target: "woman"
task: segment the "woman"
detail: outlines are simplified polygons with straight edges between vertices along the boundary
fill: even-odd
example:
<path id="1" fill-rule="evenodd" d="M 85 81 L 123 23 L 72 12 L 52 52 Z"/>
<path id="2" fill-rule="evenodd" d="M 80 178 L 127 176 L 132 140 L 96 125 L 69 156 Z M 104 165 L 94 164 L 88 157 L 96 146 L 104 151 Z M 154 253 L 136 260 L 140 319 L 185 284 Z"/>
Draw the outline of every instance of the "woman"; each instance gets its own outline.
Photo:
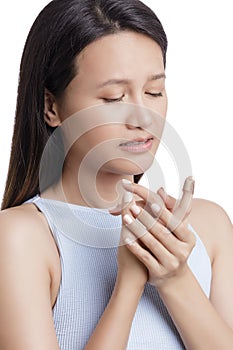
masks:
<path id="1" fill-rule="evenodd" d="M 60 349 L 64 350 L 81 349 L 230 349 L 233 344 L 233 307 L 230 301 L 233 290 L 233 280 L 231 276 L 233 236 L 230 220 L 220 207 L 207 201 L 195 200 L 190 204 L 193 187 L 193 180 L 188 178 L 184 186 L 184 194 L 178 206 L 162 189 L 156 194 L 137 184 L 140 175 L 149 167 L 158 147 L 165 120 L 167 105 L 165 85 L 165 71 L 167 40 L 160 22 L 153 12 L 137 0 L 122 1 L 118 0 L 54 0 L 41 12 L 30 31 L 25 47 L 21 64 L 15 127 L 9 172 L 0 220 L 1 230 L 0 263 L 0 346 L 5 349 Z M 119 184 L 126 190 L 123 199 Z M 120 238 L 123 244 L 116 248 Z"/>

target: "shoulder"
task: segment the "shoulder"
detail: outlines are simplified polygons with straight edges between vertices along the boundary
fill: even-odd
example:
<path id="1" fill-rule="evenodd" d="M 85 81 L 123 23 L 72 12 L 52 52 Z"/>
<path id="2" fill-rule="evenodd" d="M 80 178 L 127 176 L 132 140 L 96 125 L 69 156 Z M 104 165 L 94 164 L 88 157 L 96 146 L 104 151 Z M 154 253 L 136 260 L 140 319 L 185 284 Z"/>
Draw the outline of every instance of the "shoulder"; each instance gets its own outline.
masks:
<path id="1" fill-rule="evenodd" d="M 28 224 L 30 229 L 30 227 L 31 223 L 35 224 L 36 223 L 42 227 L 41 214 L 36 208 L 33 204 L 25 204 L 20 206 L 14 207 L 0 211 L 0 221 L 1 229 L 4 228 L 15 228 L 20 229 L 21 227 L 22 229 L 21 224 Z M 28 228 L 28 225 L 26 228 L 24 225 L 24 229 Z"/>
<path id="2" fill-rule="evenodd" d="M 51 236 L 48 232 L 48 227 L 42 213 L 39 212 L 33 204 L 27 204 L 19 206 L 4 210 L 0 212 L 0 238 L 1 242 L 13 243 L 21 246 L 21 248 L 26 249 L 29 245 L 31 249 L 38 243 L 37 249 L 42 245 L 47 245 L 50 240 L 51 240 Z"/>
<path id="3" fill-rule="evenodd" d="M 214 229 L 214 232 L 215 231 L 224 225 L 224 227 L 232 227 L 232 224 L 230 219 L 226 212 L 221 206 L 214 202 L 204 199 L 196 198 L 198 199 L 193 199 L 192 210 L 190 214 L 190 218 L 194 223 L 200 225 L 204 225 L 202 226 L 205 230 Z"/>
<path id="4" fill-rule="evenodd" d="M 20 264 L 25 264 L 25 270 L 27 264 L 33 256 L 33 263 L 37 260 L 41 262 L 45 260 L 46 256 L 46 249 L 48 245 L 48 235 L 46 235 L 46 230 L 45 225 L 39 213 L 33 205 L 24 205 L 15 207 L 1 211 L 0 214 L 0 255 L 6 259 L 11 262 L 16 261 L 20 262 Z M 1 269 L 5 269 L 5 264 L 1 264 Z"/>
<path id="5" fill-rule="evenodd" d="M 225 210 L 221 206 L 214 202 L 204 199 L 197 198 L 193 200 L 192 210 L 189 216 L 189 222 L 194 229 L 200 237 L 205 245 L 212 262 L 214 258 L 219 250 L 223 248 L 224 245 L 229 244 L 233 244 L 233 229 L 231 221 Z"/>
<path id="6" fill-rule="evenodd" d="M 15 243 L 17 240 L 19 244 L 26 243 L 28 242 L 30 244 L 35 243 L 37 240 L 42 238 L 45 227 L 39 213 L 33 205 L 23 205 L 21 206 L 15 207 L 4 210 L 0 212 L 0 238 L 1 242 L 6 242 L 10 243 L 12 239 Z"/>
<path id="7" fill-rule="evenodd" d="M 60 260 L 58 251 L 53 237 L 50 231 L 46 220 L 43 214 L 32 204 L 25 204 L 20 206 L 4 210 L 0 212 L 0 256 L 6 261 L 14 263 L 18 262 L 22 269 L 24 266 L 27 271 L 28 264 L 36 266 L 44 266 L 44 273 L 48 275 L 49 278 L 48 283 L 52 285 L 58 283 L 60 272 Z M 4 269 L 4 264 L 1 264 L 1 269 Z"/>
<path id="8" fill-rule="evenodd" d="M 21 206 L 5 210 L 0 213 L 0 307 L 1 311 L 0 316 L 0 347 L 6 348 L 23 349 L 31 349 L 38 346 L 44 349 L 58 349 L 58 348 L 51 310 L 55 299 L 55 294 L 53 294 L 54 274 L 56 262 L 56 255 L 53 240 L 42 214 L 37 210 L 33 204 L 26 204 Z M 25 342 L 24 334 L 27 334 L 27 345 Z"/>

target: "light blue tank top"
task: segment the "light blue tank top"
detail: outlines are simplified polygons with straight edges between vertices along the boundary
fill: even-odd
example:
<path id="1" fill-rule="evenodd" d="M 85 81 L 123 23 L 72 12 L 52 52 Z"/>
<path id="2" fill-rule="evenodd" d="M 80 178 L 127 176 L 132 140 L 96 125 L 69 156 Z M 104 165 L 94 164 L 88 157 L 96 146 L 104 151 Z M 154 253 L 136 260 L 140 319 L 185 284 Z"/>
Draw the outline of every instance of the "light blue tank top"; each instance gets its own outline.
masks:
<path id="1" fill-rule="evenodd" d="M 30 200 L 45 215 L 60 252 L 62 275 L 60 287 L 56 303 L 53 310 L 54 323 L 59 344 L 61 350 L 83 350 L 93 332 L 107 305 L 113 290 L 117 273 L 117 251 L 121 230 L 121 216 L 113 216 L 106 210 L 95 209 L 42 198 L 37 196 Z M 136 311 L 129 338 L 127 350 L 176 350 L 185 348 L 173 322 L 155 287 L 147 283 Z M 205 293 L 209 298 L 211 278 L 211 264 L 205 248 L 202 242 L 191 226 L 188 228 L 196 234 L 197 241 L 188 261 L 190 267 Z"/>

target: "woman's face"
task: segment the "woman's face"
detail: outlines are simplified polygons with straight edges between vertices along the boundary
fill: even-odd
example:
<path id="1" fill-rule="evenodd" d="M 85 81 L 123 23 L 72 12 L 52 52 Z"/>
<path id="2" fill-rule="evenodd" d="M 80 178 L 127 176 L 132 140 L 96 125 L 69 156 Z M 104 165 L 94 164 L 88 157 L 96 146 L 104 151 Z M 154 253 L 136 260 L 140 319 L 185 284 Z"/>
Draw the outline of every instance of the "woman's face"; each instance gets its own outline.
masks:
<path id="1" fill-rule="evenodd" d="M 77 131 L 80 127 L 83 131 L 71 149 L 69 155 L 76 167 L 80 165 L 86 155 L 91 151 L 96 152 L 96 159 L 105 153 L 100 170 L 115 173 L 133 175 L 144 172 L 151 164 L 159 144 L 159 140 L 153 134 L 153 126 L 156 118 L 152 111 L 156 112 L 164 121 L 167 109 L 167 98 L 165 88 L 165 76 L 162 52 L 157 43 L 147 36 L 133 32 L 126 31 L 104 37 L 88 45 L 77 58 L 77 74 L 65 91 L 64 95 L 57 102 L 57 110 L 61 122 L 67 121 L 70 116 L 77 114 Z M 102 107 L 109 111 L 126 106 L 122 115 L 114 113 L 109 117 L 110 123 L 100 118 L 99 125 L 92 126 L 82 114 L 82 110 L 92 107 L 90 111 L 98 116 Z M 102 151 L 98 153 L 98 148 Z"/>

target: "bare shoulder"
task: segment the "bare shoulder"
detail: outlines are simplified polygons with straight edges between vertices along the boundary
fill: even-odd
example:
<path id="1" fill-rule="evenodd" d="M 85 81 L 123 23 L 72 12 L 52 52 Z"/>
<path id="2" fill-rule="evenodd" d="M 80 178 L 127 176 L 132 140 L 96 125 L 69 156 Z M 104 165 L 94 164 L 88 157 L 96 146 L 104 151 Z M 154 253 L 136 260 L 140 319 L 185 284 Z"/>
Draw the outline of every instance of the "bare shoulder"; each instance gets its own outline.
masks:
<path id="1" fill-rule="evenodd" d="M 38 241 L 43 239 L 43 235 L 45 238 L 45 227 L 39 213 L 33 205 L 21 205 L 23 206 L 14 207 L 0 212 L 0 234 L 1 246 L 2 248 L 4 243 L 7 245 L 8 249 L 20 247 L 26 250 L 29 244 L 31 249 L 33 249 L 33 247 Z"/>
<path id="2" fill-rule="evenodd" d="M 58 349 L 58 345 L 51 310 L 55 297 L 53 290 L 55 271 L 56 261 L 59 260 L 54 241 L 47 226 L 45 218 L 36 208 L 33 204 L 26 204 L 21 206 L 5 210 L 0 213 L 0 321 L 0 349 L 10 349 L 27 350 L 36 348 L 45 349 Z M 27 334 L 27 341 L 25 341 L 25 334 Z"/>
<path id="3" fill-rule="evenodd" d="M 225 210 L 221 206 L 214 202 L 204 199 L 200 199 L 198 198 L 193 200 L 192 210 L 189 216 L 189 222 L 198 234 L 202 240 L 205 245 L 210 257 L 212 262 L 218 250 L 224 245 L 229 244 L 233 244 L 233 229 L 231 221 Z"/>
<path id="4" fill-rule="evenodd" d="M 4 210 L 0 212 L 0 239 L 2 243 L 4 242 L 9 243 L 14 242 L 14 245 L 20 245 L 22 249 L 25 246 L 24 250 L 29 245 L 32 250 L 33 246 L 37 244 L 36 248 L 38 249 L 42 244 L 44 252 L 52 246 L 50 245 L 53 241 L 52 235 L 51 235 L 45 218 L 43 214 L 37 210 L 37 208 L 32 204 L 27 204 L 19 206 Z"/>
<path id="5" fill-rule="evenodd" d="M 28 264 L 31 258 L 35 263 L 35 259 L 48 270 L 51 287 L 51 300 L 56 299 L 56 290 L 59 285 L 60 275 L 60 263 L 59 254 L 53 237 L 51 233 L 44 215 L 40 212 L 37 209 L 32 203 L 4 210 L 0 212 L 0 256 L 10 259 L 14 257 L 15 261 L 21 259 L 22 263 Z"/>
<path id="6" fill-rule="evenodd" d="M 6 228 L 4 227 L 13 228 L 21 228 L 18 224 L 25 224 L 29 225 L 29 229 L 31 224 L 37 224 L 38 227 L 39 225 L 41 230 L 44 225 L 44 223 L 42 218 L 43 216 L 36 208 L 32 203 L 28 203 L 30 204 L 25 204 L 20 206 L 14 207 L 0 211 L 0 223 L 1 227 Z"/>

